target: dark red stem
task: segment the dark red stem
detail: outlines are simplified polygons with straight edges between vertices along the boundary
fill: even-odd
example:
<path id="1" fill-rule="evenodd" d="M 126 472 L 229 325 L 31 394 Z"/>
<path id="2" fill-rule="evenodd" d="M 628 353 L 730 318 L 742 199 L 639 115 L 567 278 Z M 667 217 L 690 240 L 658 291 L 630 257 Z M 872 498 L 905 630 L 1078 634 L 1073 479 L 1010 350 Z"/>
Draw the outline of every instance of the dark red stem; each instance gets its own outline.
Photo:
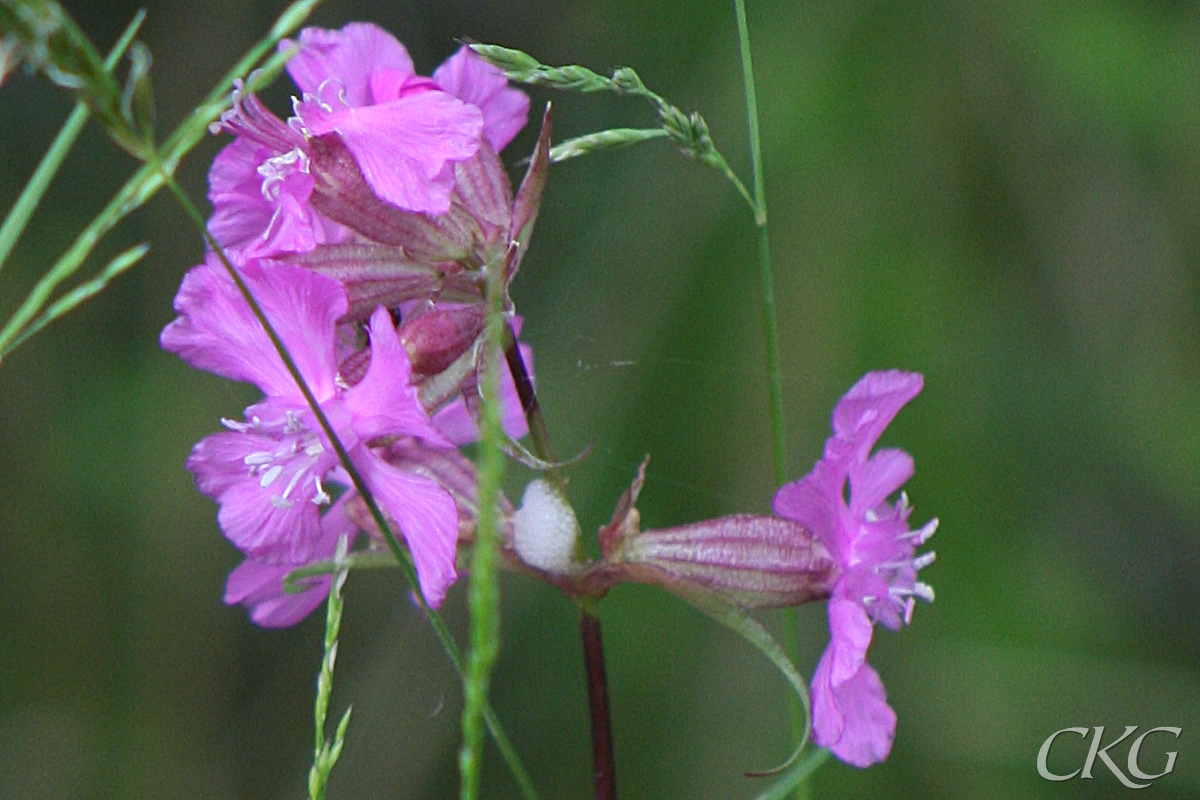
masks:
<path id="1" fill-rule="evenodd" d="M 616 795 L 615 780 L 615 762 L 613 753 L 612 734 L 605 665 L 601 636 L 600 619 L 581 607 L 580 624 L 584 648 L 592 732 L 593 772 L 596 800 L 615 800 Z"/>

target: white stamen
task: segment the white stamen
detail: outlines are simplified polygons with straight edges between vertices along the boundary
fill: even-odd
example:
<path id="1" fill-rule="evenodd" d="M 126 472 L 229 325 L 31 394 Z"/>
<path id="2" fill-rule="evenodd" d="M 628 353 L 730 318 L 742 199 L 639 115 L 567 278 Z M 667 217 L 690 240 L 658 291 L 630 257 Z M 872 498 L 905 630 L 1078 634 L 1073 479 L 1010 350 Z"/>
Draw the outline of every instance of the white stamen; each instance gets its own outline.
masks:
<path id="1" fill-rule="evenodd" d="M 259 451 L 248 455 L 243 459 L 243 463 L 248 466 L 257 466 L 272 463 L 276 457 L 273 454 L 265 451 Z"/>
<path id="2" fill-rule="evenodd" d="M 936 555 L 933 551 L 916 556 L 912 561 L 913 568 L 918 571 L 930 565 L 935 561 Z"/>
<path id="3" fill-rule="evenodd" d="M 933 536 L 937 529 L 939 523 L 937 518 L 933 518 L 921 528 L 910 531 L 897 538 L 914 542 L 914 546 L 920 546 L 924 544 Z"/>
<path id="4" fill-rule="evenodd" d="M 325 490 L 321 481 L 320 476 L 314 476 L 314 481 L 316 488 L 316 492 L 311 502 L 316 505 L 322 505 L 327 504 L 331 501 L 331 497 Z"/>
<path id="5" fill-rule="evenodd" d="M 272 484 L 279 476 L 283 472 L 283 467 L 277 464 L 270 467 L 262 476 L 260 480 L 260 485 L 262 488 L 266 488 Z"/>
<path id="6" fill-rule="evenodd" d="M 319 441 L 313 441 L 307 445 L 304 449 L 305 454 L 311 457 L 318 456 L 326 451 L 323 446 Z"/>
<path id="7" fill-rule="evenodd" d="M 285 435 L 292 435 L 303 432 L 307 430 L 299 418 L 295 411 L 290 410 L 285 413 L 285 427 L 284 431 Z M 293 442 L 293 452 L 295 452 L 296 443 Z"/>
<path id="8" fill-rule="evenodd" d="M 275 508 L 283 510 L 291 508 L 294 504 L 293 502 L 283 497 L 277 496 L 271 496 L 270 501 Z"/>
<path id="9" fill-rule="evenodd" d="M 285 489 L 282 493 L 282 497 L 287 498 L 307 472 L 309 468 L 313 464 L 307 464 L 296 470 Z"/>

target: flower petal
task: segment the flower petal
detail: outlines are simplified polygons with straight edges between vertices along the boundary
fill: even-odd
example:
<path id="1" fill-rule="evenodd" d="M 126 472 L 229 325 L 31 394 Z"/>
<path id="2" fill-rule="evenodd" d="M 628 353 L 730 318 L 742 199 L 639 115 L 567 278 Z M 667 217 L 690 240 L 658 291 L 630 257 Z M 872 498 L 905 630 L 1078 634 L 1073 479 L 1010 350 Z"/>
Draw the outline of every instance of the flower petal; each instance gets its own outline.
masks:
<path id="1" fill-rule="evenodd" d="M 213 206 L 213 213 L 207 227 L 214 237 L 228 252 L 239 253 L 264 235 L 270 226 L 274 210 L 273 205 L 262 194 L 262 177 L 257 171 L 259 166 L 276 154 L 268 147 L 245 138 L 239 137 L 222 149 L 215 158 L 209 172 L 209 199 Z"/>
<path id="2" fill-rule="evenodd" d="M 919 374 L 893 370 L 884 372 L 870 372 L 857 382 L 838 403 L 833 414 L 833 429 L 835 436 L 852 441 L 860 458 L 864 458 L 878 440 L 887 426 L 902 407 L 919 393 L 923 385 L 923 377 Z"/>
<path id="3" fill-rule="evenodd" d="M 470 159 L 478 150 L 483 125 L 481 111 L 441 91 L 423 91 L 377 105 L 331 110 L 314 99 L 298 104 L 297 111 L 311 135 L 319 136 L 336 131 L 354 158 L 364 178 L 378 197 L 402 209 L 437 214 L 447 213 L 454 182 L 453 163 Z"/>
<path id="4" fill-rule="evenodd" d="M 430 480 L 399 470 L 365 448 L 359 448 L 355 454 L 355 464 L 361 470 L 369 488 L 387 514 L 397 522 L 412 554 L 423 595 L 430 606 L 436 608 L 440 606 L 448 589 L 457 578 L 455 563 L 458 534 L 458 517 L 454 500 L 448 492 Z"/>
<path id="5" fill-rule="evenodd" d="M 255 383 L 269 396 L 296 396 L 301 393 L 262 326 L 217 258 L 210 253 L 205 263 L 187 272 L 174 302 L 181 316 L 168 325 L 160 335 L 163 348 L 174 352 L 194 366 L 236 380 Z M 242 270 L 246 283 L 297 365 L 308 386 L 320 401 L 334 394 L 334 324 L 346 312 L 348 305 L 344 289 L 334 280 L 297 267 L 281 265 L 267 268 L 253 261 Z"/>
<path id="6" fill-rule="evenodd" d="M 890 751 L 897 718 L 886 702 L 886 694 L 879 676 L 864 660 L 871 638 L 871 623 L 865 612 L 855 602 L 834 597 L 829 604 L 831 640 L 813 676 L 813 723 L 814 739 L 819 745 L 829 748 L 840 759 L 857 767 L 865 767 L 885 759 Z"/>
<path id="7" fill-rule="evenodd" d="M 348 536 L 348 544 L 352 544 L 358 530 L 345 515 L 343 499 L 331 507 L 321 520 L 321 535 L 310 561 L 298 564 L 271 564 L 248 558 L 229 574 L 224 599 L 227 604 L 240 603 L 250 608 L 252 620 L 261 626 L 273 628 L 286 627 L 297 623 L 318 607 L 328 595 L 333 576 L 315 576 L 302 581 L 309 588 L 297 593 L 287 593 L 284 589 L 284 581 L 290 572 L 309 563 L 332 558 L 336 551 L 338 539 L 343 535 Z"/>
<path id="8" fill-rule="evenodd" d="M 449 441 L 458 446 L 479 441 L 480 433 L 478 426 L 463 398 L 460 396 L 440 410 L 433 417 L 435 426 Z M 501 407 L 501 425 L 505 433 L 515 441 L 527 436 L 529 432 L 527 420 L 511 372 L 506 365 L 501 365 L 499 377 L 499 400 Z M 520 343 L 519 348 L 528 372 L 533 376 L 533 357 L 532 346 Z"/>
<path id="9" fill-rule="evenodd" d="M 354 418 L 354 430 L 364 440 L 386 435 L 391 436 L 399 435 L 416 437 L 435 444 L 450 446 L 450 442 L 438 431 L 419 400 L 417 387 L 410 383 L 411 365 L 387 310 L 380 306 L 375 311 L 370 320 L 371 360 L 366 374 L 360 382 L 345 392 L 344 399 Z"/>
<path id="10" fill-rule="evenodd" d="M 849 475 L 851 490 L 850 511 L 857 518 L 861 518 L 868 512 L 874 511 L 911 478 L 914 473 L 914 465 L 912 457 L 907 453 L 898 449 L 881 449 L 874 454 L 859 468 L 851 468 Z"/>
<path id="11" fill-rule="evenodd" d="M 831 658 L 829 677 L 831 685 L 835 687 L 853 678 L 865 663 L 866 653 L 872 638 L 872 624 L 864 609 L 856 602 L 835 596 L 830 601 L 827 609 L 831 636 L 831 640 L 826 652 Z"/>
<path id="12" fill-rule="evenodd" d="M 272 485 L 264 486 L 261 478 L 247 466 L 247 460 L 279 444 L 278 440 L 251 434 L 219 433 L 203 439 L 194 447 L 186 466 L 195 475 L 198 487 L 219 502 L 218 522 L 225 536 L 247 555 L 264 561 L 294 563 L 303 562 L 311 556 L 319 535 L 319 510 L 312 501 L 316 488 L 311 476 L 302 474 L 285 500 L 280 496 L 300 465 L 295 465 L 288 476 L 280 475 Z"/>
<path id="13" fill-rule="evenodd" d="M 464 45 L 434 72 L 433 78 L 441 88 L 463 101 L 479 108 L 483 115 L 483 132 L 489 143 L 497 152 L 501 151 L 527 123 L 530 101 L 526 94 L 510 86 L 502 70 L 486 62 Z"/>
<path id="14" fill-rule="evenodd" d="M 836 687 L 828 683 L 829 663 L 827 650 L 813 676 L 813 738 L 817 744 L 830 750 L 841 760 L 856 767 L 864 768 L 885 760 L 889 755 L 895 734 L 896 714 L 886 703 L 886 692 L 878 675 L 873 668 L 866 664 L 849 680 Z"/>
<path id="15" fill-rule="evenodd" d="M 367 23 L 351 23 L 338 30 L 307 28 L 301 31 L 299 38 L 299 52 L 287 63 L 287 70 L 303 93 L 317 95 L 322 84 L 331 79 L 341 84 L 345 101 L 349 106 L 364 106 L 375 102 L 371 95 L 370 80 L 372 74 L 381 70 L 394 70 L 410 75 L 414 74 L 413 64 L 405 48 L 391 34 L 375 25 Z M 285 38 L 278 46 L 280 53 L 298 44 Z"/>

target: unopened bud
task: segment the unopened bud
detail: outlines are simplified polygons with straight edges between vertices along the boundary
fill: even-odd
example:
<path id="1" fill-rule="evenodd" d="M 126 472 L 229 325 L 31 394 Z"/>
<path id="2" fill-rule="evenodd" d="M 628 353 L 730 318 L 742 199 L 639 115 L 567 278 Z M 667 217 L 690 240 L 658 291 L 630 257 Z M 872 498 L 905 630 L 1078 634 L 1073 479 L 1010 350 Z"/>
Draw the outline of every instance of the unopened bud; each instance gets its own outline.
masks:
<path id="1" fill-rule="evenodd" d="M 415 373 L 423 375 L 435 375 L 444 371 L 460 356 L 469 349 L 482 333 L 486 316 L 484 308 L 476 304 L 443 304 L 416 312 L 402 322 L 398 331 L 401 342 L 408 354 Z"/>
<path id="2" fill-rule="evenodd" d="M 623 540 L 617 560 L 625 579 L 656 584 L 673 591 L 704 592 L 716 594 L 742 608 L 790 606 L 829 596 L 839 571 L 828 550 L 804 527 L 792 521 L 775 517 L 734 515 L 670 529 L 648 530 Z"/>
<path id="3" fill-rule="evenodd" d="M 526 487 L 521 506 L 513 516 L 513 546 L 519 558 L 528 565 L 547 572 L 559 574 L 569 572 L 574 562 L 575 547 L 579 532 L 578 524 L 573 510 L 562 494 L 545 481 L 538 478 Z"/>

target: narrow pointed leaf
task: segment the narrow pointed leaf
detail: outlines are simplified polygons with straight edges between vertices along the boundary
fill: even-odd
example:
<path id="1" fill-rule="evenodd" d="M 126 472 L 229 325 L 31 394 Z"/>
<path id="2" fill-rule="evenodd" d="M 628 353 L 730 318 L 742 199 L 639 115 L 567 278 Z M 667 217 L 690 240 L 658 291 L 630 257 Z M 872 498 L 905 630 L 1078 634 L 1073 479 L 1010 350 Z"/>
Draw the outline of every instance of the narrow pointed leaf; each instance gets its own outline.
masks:
<path id="1" fill-rule="evenodd" d="M 520 261 L 528 245 L 539 210 L 549 172 L 552 127 L 551 104 L 548 103 L 544 112 L 541 130 L 529 166 L 516 195 L 512 216 L 511 238 L 517 243 L 517 251 L 512 255 L 508 269 L 508 280 L 512 279 L 519 267 Z"/>

